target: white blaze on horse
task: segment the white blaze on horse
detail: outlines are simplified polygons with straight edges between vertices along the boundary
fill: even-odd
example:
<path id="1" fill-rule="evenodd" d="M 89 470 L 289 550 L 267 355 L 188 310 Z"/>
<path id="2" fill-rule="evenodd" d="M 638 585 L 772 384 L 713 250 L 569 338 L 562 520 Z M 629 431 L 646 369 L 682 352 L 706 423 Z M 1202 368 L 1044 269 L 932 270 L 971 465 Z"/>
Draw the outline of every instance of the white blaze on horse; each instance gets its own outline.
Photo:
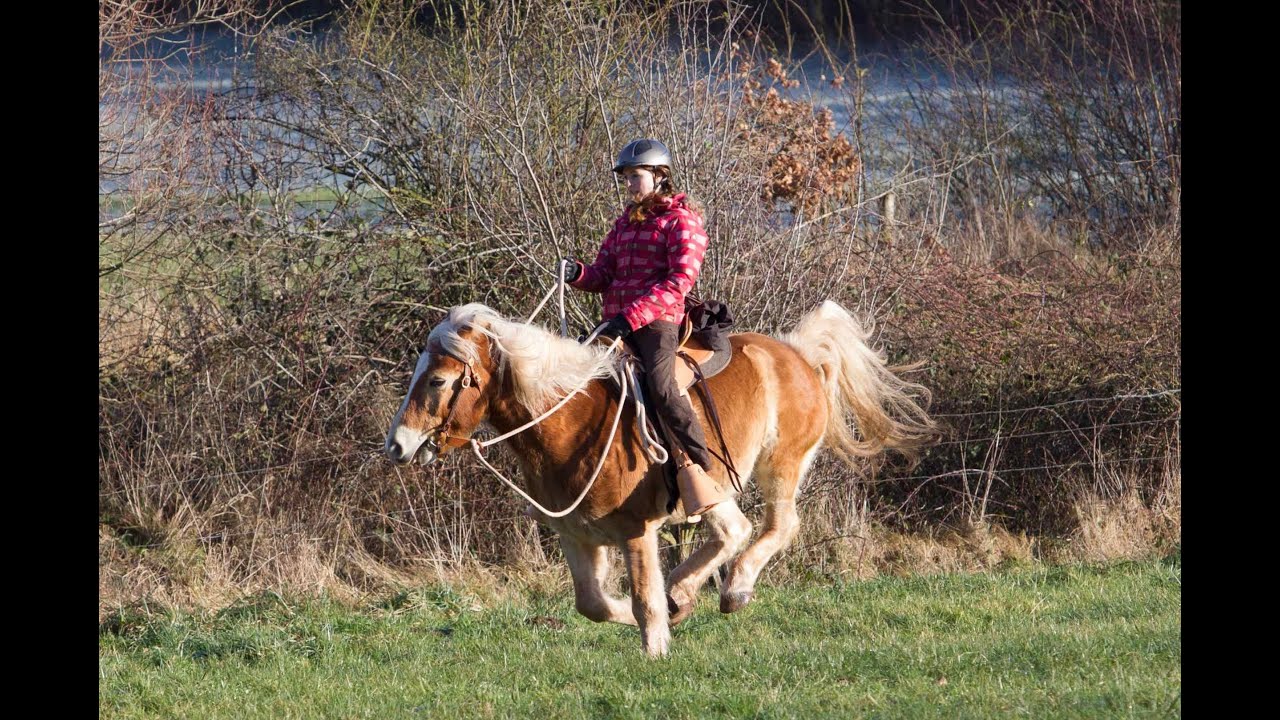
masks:
<path id="1" fill-rule="evenodd" d="M 752 526 L 733 499 L 716 505 L 704 514 L 710 537 L 662 582 L 657 530 L 671 518 L 663 467 L 649 463 L 636 430 L 634 402 L 627 400 L 618 437 L 608 441 L 619 401 L 614 357 L 599 346 L 581 345 L 533 325 L 510 321 L 480 303 L 456 307 L 432 331 L 386 441 L 386 453 L 400 465 L 419 457 L 425 466 L 450 449 L 464 445 L 482 424 L 504 434 L 531 422 L 577 388 L 583 387 L 560 409 L 507 441 L 518 459 L 526 493 L 545 508 L 561 510 L 583 495 L 579 507 L 564 517 L 540 517 L 557 532 L 572 573 L 577 610 L 590 619 L 638 625 L 646 653 L 663 656 L 668 648 L 671 626 L 691 613 L 698 590 L 721 564 L 732 561 L 720 598 L 721 612 L 735 612 L 752 600 L 758 575 L 771 557 L 790 543 L 798 528 L 796 497 L 801 482 L 823 444 L 849 463 L 893 449 L 911 458 L 937 435 L 925 408 L 929 393 L 924 387 L 899 378 L 884 356 L 867 345 L 869 334 L 838 304 L 827 300 L 780 339 L 753 333 L 732 334 L 732 361 L 723 371 L 706 381 L 718 407 L 727 447 L 744 481 L 755 481 L 765 506 L 763 529 L 751 544 Z M 606 592 L 607 545 L 622 548 L 632 587 L 630 604 Z M 698 394 L 689 393 L 709 439 L 714 437 Z M 707 471 L 724 487 L 729 487 L 726 468 L 718 463 Z M 602 455 L 606 454 L 597 479 L 584 494 Z"/>

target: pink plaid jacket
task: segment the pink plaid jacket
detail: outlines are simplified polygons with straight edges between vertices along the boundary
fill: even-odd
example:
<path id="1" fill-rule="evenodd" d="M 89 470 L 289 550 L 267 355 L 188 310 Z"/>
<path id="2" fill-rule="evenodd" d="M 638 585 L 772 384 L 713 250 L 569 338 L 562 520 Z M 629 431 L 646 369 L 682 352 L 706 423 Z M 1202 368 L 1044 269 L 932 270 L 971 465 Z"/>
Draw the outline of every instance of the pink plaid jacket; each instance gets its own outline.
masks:
<path id="1" fill-rule="evenodd" d="M 604 293 L 603 314 L 606 319 L 622 313 L 634 331 L 658 319 L 679 324 L 685 316 L 684 300 L 699 276 L 708 241 L 701 218 L 685 203 L 685 194 L 678 194 L 656 207 L 658 214 L 650 216 L 641 224 L 630 223 L 627 210 L 616 220 L 593 263 L 589 265 L 581 264 L 584 272 L 571 286 L 586 291 Z"/>

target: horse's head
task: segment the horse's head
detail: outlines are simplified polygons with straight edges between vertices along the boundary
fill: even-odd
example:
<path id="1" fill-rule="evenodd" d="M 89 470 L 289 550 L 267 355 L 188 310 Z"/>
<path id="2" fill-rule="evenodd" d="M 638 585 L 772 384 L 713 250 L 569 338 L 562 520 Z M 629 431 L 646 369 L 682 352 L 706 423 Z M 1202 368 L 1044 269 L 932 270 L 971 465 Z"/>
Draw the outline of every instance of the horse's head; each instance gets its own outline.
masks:
<path id="1" fill-rule="evenodd" d="M 484 421 L 521 424 L 592 379 L 613 376 L 613 358 L 601 348 L 583 346 L 527 323 L 509 321 L 482 304 L 470 304 L 452 308 L 445 319 L 430 332 L 426 349 L 420 356 L 408 392 L 392 424 L 384 447 L 389 457 L 398 464 L 407 464 L 417 455 L 425 466 L 453 447 L 462 446 Z"/>
<path id="2" fill-rule="evenodd" d="M 495 373 L 489 337 L 474 325 L 462 322 L 452 313 L 429 334 L 427 346 L 420 356 L 406 396 L 392 424 L 385 443 L 385 452 L 396 464 L 408 464 L 417 454 L 422 465 L 431 464 L 442 454 L 465 443 L 484 420 L 494 386 Z"/>

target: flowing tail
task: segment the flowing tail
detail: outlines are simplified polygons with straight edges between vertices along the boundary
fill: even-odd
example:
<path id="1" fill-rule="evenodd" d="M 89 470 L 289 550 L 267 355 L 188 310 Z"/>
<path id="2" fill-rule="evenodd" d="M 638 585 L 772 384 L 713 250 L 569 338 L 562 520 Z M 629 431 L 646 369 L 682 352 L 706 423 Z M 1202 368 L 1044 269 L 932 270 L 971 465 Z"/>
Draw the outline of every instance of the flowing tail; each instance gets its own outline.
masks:
<path id="1" fill-rule="evenodd" d="M 889 366 L 884 354 L 867 345 L 870 335 L 851 314 L 835 302 L 828 300 L 800 320 L 794 330 L 783 335 L 781 339 L 794 347 L 821 376 L 830 406 L 824 441 L 845 461 L 852 464 L 857 457 L 874 458 L 887 450 L 898 451 L 914 464 L 921 449 L 937 441 L 939 434 L 937 426 L 925 410 L 931 398 L 930 390 L 921 385 L 903 380 L 896 373 L 917 368 L 921 363 L 904 366 Z"/>

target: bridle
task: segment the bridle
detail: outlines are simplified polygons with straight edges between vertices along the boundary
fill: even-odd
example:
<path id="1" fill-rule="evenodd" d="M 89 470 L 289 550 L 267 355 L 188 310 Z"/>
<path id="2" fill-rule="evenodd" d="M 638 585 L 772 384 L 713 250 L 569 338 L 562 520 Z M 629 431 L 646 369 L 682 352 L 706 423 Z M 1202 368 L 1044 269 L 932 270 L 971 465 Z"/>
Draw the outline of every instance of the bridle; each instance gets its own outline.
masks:
<path id="1" fill-rule="evenodd" d="M 455 448 L 468 444 L 471 438 L 451 434 L 454 418 L 459 407 L 459 398 L 469 389 L 474 388 L 478 394 L 481 388 L 480 380 L 470 361 L 448 352 L 438 341 L 432 341 L 427 348 L 428 352 L 443 354 L 456 360 L 464 366 L 461 382 L 461 387 L 450 399 L 447 413 L 443 422 L 429 434 L 428 446 L 438 454 L 446 447 Z"/>

